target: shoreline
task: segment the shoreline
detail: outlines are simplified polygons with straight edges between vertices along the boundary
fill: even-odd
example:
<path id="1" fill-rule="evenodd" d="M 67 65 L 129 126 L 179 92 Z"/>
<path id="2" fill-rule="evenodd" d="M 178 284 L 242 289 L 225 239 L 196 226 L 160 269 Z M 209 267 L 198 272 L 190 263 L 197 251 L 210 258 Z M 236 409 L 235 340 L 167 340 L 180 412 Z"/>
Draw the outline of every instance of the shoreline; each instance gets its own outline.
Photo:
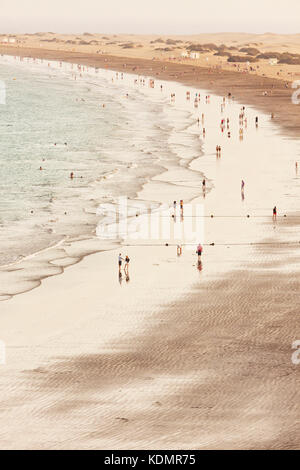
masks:
<path id="1" fill-rule="evenodd" d="M 43 49 L 35 49 L 23 47 L 4 46 L 0 45 L 0 54 L 22 57 L 27 57 L 39 59 L 60 61 L 95 67 L 134 74 L 138 74 L 163 80 L 178 82 L 187 86 L 198 87 L 220 96 L 226 96 L 230 91 L 238 102 L 255 107 L 262 112 L 270 115 L 274 113 L 274 123 L 282 127 L 287 134 L 293 137 L 300 135 L 300 105 L 292 104 L 292 97 L 293 89 L 285 86 L 286 81 L 265 77 L 224 70 L 220 71 L 193 65 L 154 60 L 105 55 Z M 268 91 L 268 96 L 263 96 L 264 91 Z"/>

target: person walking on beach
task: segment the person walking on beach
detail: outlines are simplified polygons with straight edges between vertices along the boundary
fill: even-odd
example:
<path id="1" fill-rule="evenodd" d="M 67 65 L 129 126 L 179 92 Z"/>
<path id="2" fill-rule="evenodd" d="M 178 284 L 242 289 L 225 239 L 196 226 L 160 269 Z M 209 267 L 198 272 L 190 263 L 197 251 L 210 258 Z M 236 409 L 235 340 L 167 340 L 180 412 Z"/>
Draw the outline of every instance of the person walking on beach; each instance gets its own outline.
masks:
<path id="1" fill-rule="evenodd" d="M 245 197 L 245 184 L 244 180 L 242 180 L 241 185 L 241 193 L 242 201 L 244 201 Z"/>
<path id="2" fill-rule="evenodd" d="M 201 263 L 201 258 L 203 250 L 203 248 L 201 244 L 199 243 L 197 247 L 196 254 L 197 252 L 198 258 L 198 267 Z"/>
<path id="3" fill-rule="evenodd" d="M 277 217 L 277 209 L 276 205 L 273 209 L 273 220 L 276 221 Z"/>
<path id="4" fill-rule="evenodd" d="M 118 257 L 119 273 L 120 274 L 121 274 L 122 262 L 124 259 L 122 257 L 121 252 Z"/>
<path id="5" fill-rule="evenodd" d="M 129 274 L 129 264 L 130 260 L 128 256 L 129 255 L 126 255 L 125 262 L 124 273 L 125 271 L 126 276 L 130 275 Z"/>

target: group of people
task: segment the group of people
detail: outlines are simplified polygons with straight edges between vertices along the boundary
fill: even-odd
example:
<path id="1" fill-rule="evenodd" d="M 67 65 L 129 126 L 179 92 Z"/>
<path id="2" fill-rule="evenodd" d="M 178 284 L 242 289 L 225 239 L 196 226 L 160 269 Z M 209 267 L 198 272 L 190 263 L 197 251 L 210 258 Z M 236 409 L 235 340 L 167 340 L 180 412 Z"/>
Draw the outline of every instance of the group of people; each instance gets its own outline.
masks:
<path id="1" fill-rule="evenodd" d="M 221 156 L 221 146 L 217 145 L 216 148 L 216 156 L 219 157 Z"/>
<path id="2" fill-rule="evenodd" d="M 123 260 L 125 264 L 124 269 L 125 274 L 128 274 L 129 272 L 129 264 L 130 260 L 127 254 L 124 260 L 124 258 L 123 258 L 121 253 L 120 253 L 118 258 L 119 272 L 120 273 L 122 272 L 122 268 Z"/>
<path id="3" fill-rule="evenodd" d="M 183 200 L 180 200 L 180 213 L 182 218 L 183 216 L 183 210 L 184 212 L 183 204 Z M 174 201 L 173 204 L 174 213 L 174 217 L 176 217 L 177 207 L 177 201 Z"/>

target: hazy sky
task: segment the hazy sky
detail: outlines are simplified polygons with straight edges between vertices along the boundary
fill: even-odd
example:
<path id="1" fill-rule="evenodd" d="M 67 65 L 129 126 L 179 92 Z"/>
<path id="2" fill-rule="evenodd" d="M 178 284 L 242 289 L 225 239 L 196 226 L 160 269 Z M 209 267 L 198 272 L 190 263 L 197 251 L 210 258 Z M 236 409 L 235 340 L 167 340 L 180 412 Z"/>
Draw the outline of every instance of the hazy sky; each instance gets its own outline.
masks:
<path id="1" fill-rule="evenodd" d="M 299 19 L 300 15 L 300 0 L 167 0 L 30 0 L 0 0 L 0 33 L 15 32 L 35 32 L 42 31 L 65 32 L 99 32 L 108 33 L 112 32 L 123 33 L 194 34 L 204 32 L 222 32 L 226 31 L 247 32 L 258 32 L 300 33 Z"/>

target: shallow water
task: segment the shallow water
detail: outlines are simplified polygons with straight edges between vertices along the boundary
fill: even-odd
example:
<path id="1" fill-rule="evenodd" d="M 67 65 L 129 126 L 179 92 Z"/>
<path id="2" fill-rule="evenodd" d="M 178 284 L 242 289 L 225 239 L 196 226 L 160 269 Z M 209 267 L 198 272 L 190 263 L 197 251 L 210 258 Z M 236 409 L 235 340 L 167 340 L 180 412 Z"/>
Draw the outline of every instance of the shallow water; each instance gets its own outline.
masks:
<path id="1" fill-rule="evenodd" d="M 144 182 L 164 169 L 166 162 L 179 160 L 172 137 L 178 126 L 188 128 L 191 123 L 191 112 L 173 108 L 165 94 L 149 100 L 149 82 L 134 84 L 132 76 L 119 77 L 111 72 L 85 68 L 80 70 L 76 65 L 28 59 L 21 60 L 10 57 L 0 57 L 0 79 L 6 83 L 6 105 L 0 107 L 0 168 L 1 172 L 0 191 L 0 264 L 6 264 L 55 243 L 69 235 L 89 234 L 93 233 L 99 219 L 95 214 L 97 206 L 104 201 L 112 201 L 119 195 L 133 197 Z M 200 142 L 191 133 L 185 132 L 185 142 L 181 143 L 180 152 L 187 158 L 192 158 L 200 152 Z M 75 175 L 74 181 L 68 177 L 72 171 Z"/>

